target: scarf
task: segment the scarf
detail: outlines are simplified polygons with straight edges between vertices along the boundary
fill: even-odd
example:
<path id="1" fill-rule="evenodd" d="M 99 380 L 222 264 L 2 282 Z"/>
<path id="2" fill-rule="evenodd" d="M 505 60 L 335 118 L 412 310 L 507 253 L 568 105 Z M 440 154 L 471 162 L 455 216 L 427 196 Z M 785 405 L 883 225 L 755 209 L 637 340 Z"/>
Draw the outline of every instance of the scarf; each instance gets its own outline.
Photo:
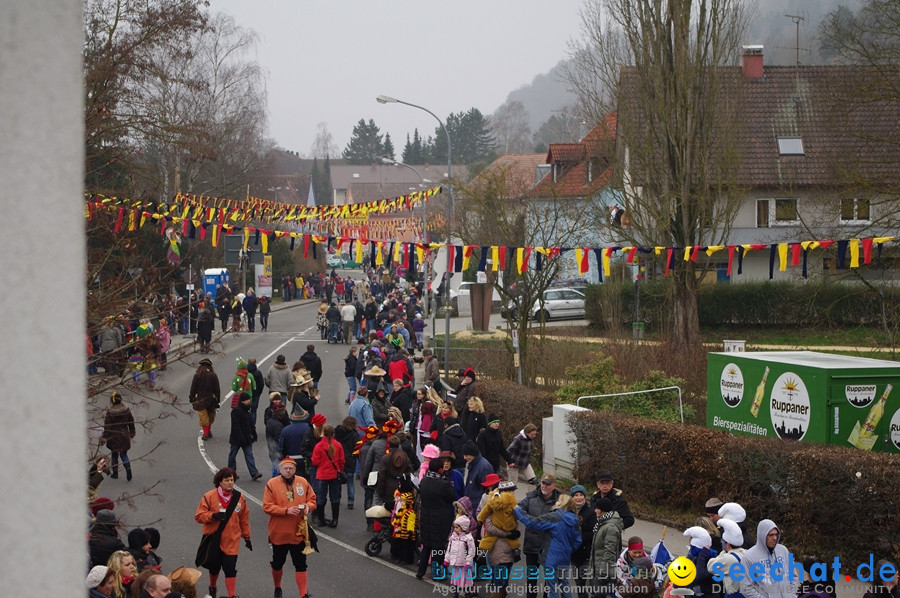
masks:
<path id="1" fill-rule="evenodd" d="M 221 487 L 217 488 L 217 493 L 219 497 L 221 503 L 223 507 L 227 507 L 231 500 L 234 492 L 225 493 Z"/>
<path id="2" fill-rule="evenodd" d="M 240 392 L 246 392 L 250 393 L 251 385 L 248 379 L 248 371 L 245 367 L 236 371 L 235 377 L 240 379 L 239 386 L 239 390 L 236 394 L 240 394 Z"/>
<path id="3" fill-rule="evenodd" d="M 602 516 L 598 517 L 596 522 L 592 530 L 595 535 L 600 528 L 603 522 L 610 519 L 615 511 L 608 511 L 610 512 L 605 512 Z"/>

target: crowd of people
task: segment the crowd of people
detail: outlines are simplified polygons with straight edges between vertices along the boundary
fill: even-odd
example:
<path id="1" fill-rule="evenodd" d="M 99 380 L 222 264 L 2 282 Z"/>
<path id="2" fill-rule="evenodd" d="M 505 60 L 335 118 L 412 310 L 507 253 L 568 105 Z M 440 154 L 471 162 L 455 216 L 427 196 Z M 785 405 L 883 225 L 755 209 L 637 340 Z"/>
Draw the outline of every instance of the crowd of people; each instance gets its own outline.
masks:
<path id="1" fill-rule="evenodd" d="M 599 472 L 592 492 L 579 483 L 562 492 L 551 473 L 536 474 L 530 462 L 538 427 L 528 423 L 510 440 L 500 432 L 501 415 L 485 412 L 476 371 L 461 367 L 454 391 L 439 392 L 439 369 L 433 353 L 408 334 L 422 311 L 414 289 L 389 291 L 382 297 L 359 294 L 365 282 L 343 287 L 342 307 L 327 317 L 335 305 L 323 296 L 329 342 L 342 338 L 350 345 L 344 361 L 346 418 L 331 424 L 319 408 L 323 364 L 313 343 L 290 365 L 283 353 L 263 372 L 254 358 L 238 358 L 231 379 L 232 392 L 228 463 L 213 475 L 213 488 L 202 495 L 194 517 L 205 536 L 214 535 L 215 550 L 194 569 L 181 567 L 162 576 L 158 532 L 150 528 L 130 530 L 126 544 L 119 539 L 113 503 L 103 496 L 91 501 L 89 597 L 102 598 L 193 596 L 206 568 L 208 596 L 216 597 L 222 573 L 227 597 L 236 596 L 238 552 L 242 547 L 253 550 L 247 500 L 236 490 L 238 453 L 242 451 L 251 480 L 264 478 L 251 449 L 257 438 L 257 412 L 264 393 L 269 398 L 262 419 L 270 466 L 263 493 L 274 597 L 283 596 L 283 570 L 289 554 L 299 596 L 308 597 L 307 557 L 317 550 L 316 528 L 338 528 L 342 508 L 356 509 L 360 492 L 367 534 L 388 530 L 391 560 L 415 567 L 416 577 L 446 583 L 454 594 L 470 595 L 482 587 L 498 598 L 509 594 L 513 567 L 522 562 L 525 596 L 613 598 L 670 598 L 675 588 L 666 577 L 667 557 L 646 551 L 643 539 L 626 533 L 636 523 L 623 492 L 610 472 Z M 761 519 L 754 535 L 748 530 L 747 514 L 738 502 L 707 501 L 704 515 L 683 533 L 691 545 L 687 555 L 697 572 L 687 589 L 694 595 L 709 598 L 835 598 L 834 584 L 792 584 L 771 579 L 734 578 L 727 574 L 733 564 L 787 562 L 781 529 L 770 519 Z M 112 393 L 101 440 L 112 453 L 111 464 L 101 460 L 91 468 L 93 477 L 123 467 L 129 481 L 132 477 L 128 453 L 135 429 L 133 416 L 118 393 Z M 210 358 L 199 361 L 188 395 L 205 441 L 212 438 L 217 411 L 222 407 L 222 385 Z M 898 595 L 897 579 L 874 583 L 867 598 Z M 314 276 L 298 277 L 297 287 L 318 289 Z M 515 496 L 519 481 L 531 487 L 520 501 Z M 413 363 L 423 363 L 424 377 L 417 381 Z M 715 568 L 726 573 L 721 583 L 714 582 Z"/>

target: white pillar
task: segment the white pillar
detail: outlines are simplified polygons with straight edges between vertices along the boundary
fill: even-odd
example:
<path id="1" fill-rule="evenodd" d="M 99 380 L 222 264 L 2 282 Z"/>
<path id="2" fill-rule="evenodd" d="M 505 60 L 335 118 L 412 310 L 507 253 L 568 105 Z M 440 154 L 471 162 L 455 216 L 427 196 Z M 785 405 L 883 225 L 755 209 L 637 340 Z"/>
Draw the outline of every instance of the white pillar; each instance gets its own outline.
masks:
<path id="1" fill-rule="evenodd" d="M 0 3 L 0 205 L 0 247 L 6 284 L 0 296 L 0 318 L 4 342 L 0 386 L 3 390 L 4 415 L 0 420 L 0 457 L 3 514 L 0 518 L 0 578 L 8 596 L 85 596 L 87 514 L 85 380 L 85 244 L 83 211 L 82 0 L 5 0 Z"/>

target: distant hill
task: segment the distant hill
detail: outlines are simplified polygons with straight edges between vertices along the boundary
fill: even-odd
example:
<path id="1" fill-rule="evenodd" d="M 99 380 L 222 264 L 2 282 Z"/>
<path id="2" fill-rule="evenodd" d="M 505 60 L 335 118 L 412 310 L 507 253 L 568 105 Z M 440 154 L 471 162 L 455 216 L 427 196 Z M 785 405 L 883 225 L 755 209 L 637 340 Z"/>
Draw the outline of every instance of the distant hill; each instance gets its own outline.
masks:
<path id="1" fill-rule="evenodd" d="M 562 76 L 565 61 L 561 61 L 547 73 L 537 75 L 530 84 L 526 84 L 507 95 L 507 101 L 518 101 L 522 103 L 530 117 L 529 124 L 532 131 L 536 131 L 554 112 L 568 106 L 573 106 L 576 101 L 574 95 L 568 92 Z"/>
<path id="2" fill-rule="evenodd" d="M 800 64 L 823 64 L 825 60 L 820 53 L 816 36 L 822 17 L 842 4 L 856 12 L 862 0 L 760 0 L 755 18 L 749 28 L 747 37 L 741 44 L 764 44 L 765 63 L 769 65 L 793 65 L 797 58 L 797 29 L 795 20 L 784 15 L 795 15 L 803 18 L 799 30 Z M 563 78 L 565 59 L 547 73 L 537 75 L 532 81 L 509 93 L 506 101 L 520 101 L 529 114 L 529 123 L 534 132 L 558 110 L 575 105 L 576 99 L 568 90 Z"/>

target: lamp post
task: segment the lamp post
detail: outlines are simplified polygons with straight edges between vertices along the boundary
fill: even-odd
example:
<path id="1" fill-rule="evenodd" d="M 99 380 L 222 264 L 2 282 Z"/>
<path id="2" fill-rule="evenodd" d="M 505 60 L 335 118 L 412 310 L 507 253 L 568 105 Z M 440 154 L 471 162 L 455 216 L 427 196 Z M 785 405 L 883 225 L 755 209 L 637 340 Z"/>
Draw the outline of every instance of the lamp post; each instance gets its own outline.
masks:
<path id="1" fill-rule="evenodd" d="M 445 327 L 444 369 L 445 375 L 450 376 L 449 359 L 450 337 L 450 310 L 451 306 L 449 276 L 452 266 L 449 249 L 450 243 L 450 232 L 453 214 L 453 201 L 452 190 L 448 184 L 447 190 L 448 194 L 446 254 L 447 258 L 444 286 Z M 431 111 L 425 107 L 384 95 L 379 95 L 375 100 L 381 104 L 392 103 L 398 103 L 419 109 L 426 112 L 436 119 L 446 136 L 447 142 L 448 163 L 447 176 L 448 180 L 452 178 L 451 141 L 448 131 L 443 121 Z"/>
<path id="2" fill-rule="evenodd" d="M 394 165 L 404 167 L 413 171 L 420 179 L 420 189 L 424 188 L 425 183 L 432 183 L 432 181 L 424 178 L 418 170 L 414 167 L 387 157 L 381 157 L 381 163 L 388 165 Z M 427 202 L 422 200 L 423 216 L 423 224 L 424 242 L 429 243 L 427 227 Z M 430 312 L 431 314 L 430 296 L 425 292 L 425 308 L 426 318 Z M 430 262 L 426 260 L 426 268 L 425 272 L 426 282 L 430 281 Z M 429 347 L 428 335 L 424 335 L 424 346 Z M 433 331 L 435 327 L 435 320 L 432 316 L 432 326 L 431 330 Z"/>

